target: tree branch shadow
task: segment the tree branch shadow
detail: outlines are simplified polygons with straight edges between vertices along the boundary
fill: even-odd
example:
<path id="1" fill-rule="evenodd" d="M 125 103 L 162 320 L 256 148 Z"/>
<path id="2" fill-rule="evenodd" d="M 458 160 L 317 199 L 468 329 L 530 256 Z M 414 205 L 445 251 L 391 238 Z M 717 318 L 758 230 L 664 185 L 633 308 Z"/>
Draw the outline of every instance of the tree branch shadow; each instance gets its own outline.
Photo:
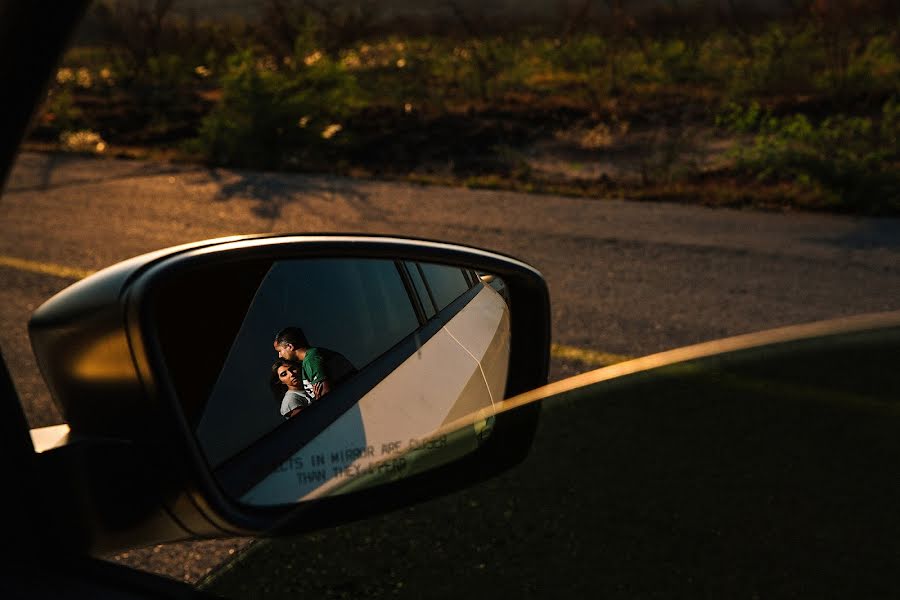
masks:
<path id="1" fill-rule="evenodd" d="M 286 207 L 292 204 L 307 204 L 313 200 L 337 201 L 341 200 L 349 205 L 363 219 L 384 218 L 386 212 L 371 202 L 370 196 L 359 182 L 330 176 L 303 175 L 280 173 L 263 173 L 217 169 L 207 170 L 208 176 L 219 188 L 212 201 L 224 203 L 240 198 L 252 200 L 251 212 L 256 216 L 274 222 L 282 216 Z"/>

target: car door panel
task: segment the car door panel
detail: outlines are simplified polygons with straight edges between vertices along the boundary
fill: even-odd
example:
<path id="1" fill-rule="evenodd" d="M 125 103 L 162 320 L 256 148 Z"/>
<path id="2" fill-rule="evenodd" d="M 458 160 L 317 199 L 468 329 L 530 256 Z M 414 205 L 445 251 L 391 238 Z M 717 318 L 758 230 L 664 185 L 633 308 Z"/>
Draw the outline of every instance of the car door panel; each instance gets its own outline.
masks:
<path id="1" fill-rule="evenodd" d="M 501 297 L 490 288 L 479 283 L 481 290 L 463 310 L 445 326 L 448 331 L 479 363 L 493 402 L 500 402 L 504 397 L 509 361 L 510 330 L 509 309 Z"/>

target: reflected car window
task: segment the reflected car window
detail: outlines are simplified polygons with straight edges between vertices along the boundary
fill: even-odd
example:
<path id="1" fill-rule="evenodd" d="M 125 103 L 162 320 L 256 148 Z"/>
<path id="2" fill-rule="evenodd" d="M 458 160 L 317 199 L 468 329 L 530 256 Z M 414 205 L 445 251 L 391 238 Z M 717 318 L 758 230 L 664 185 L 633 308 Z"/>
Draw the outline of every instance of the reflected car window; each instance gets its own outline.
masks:
<path id="1" fill-rule="evenodd" d="M 463 271 L 459 268 L 433 264 L 420 264 L 435 301 L 438 305 L 438 309 L 442 309 L 451 303 L 462 294 L 469 289 L 469 285 L 465 278 Z"/>
<path id="2" fill-rule="evenodd" d="M 405 264 L 413 284 L 420 299 L 425 314 L 425 318 L 429 319 L 435 315 L 436 311 L 431 294 L 425 283 L 419 266 L 413 262 L 406 262 Z"/>

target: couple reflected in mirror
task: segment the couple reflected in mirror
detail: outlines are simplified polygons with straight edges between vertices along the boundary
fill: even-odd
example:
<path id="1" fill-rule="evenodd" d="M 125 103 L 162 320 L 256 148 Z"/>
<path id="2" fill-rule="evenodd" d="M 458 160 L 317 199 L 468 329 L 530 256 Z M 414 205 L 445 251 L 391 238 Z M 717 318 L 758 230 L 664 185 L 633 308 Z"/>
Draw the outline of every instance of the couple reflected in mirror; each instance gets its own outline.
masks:
<path id="1" fill-rule="evenodd" d="M 283 329 L 276 335 L 273 346 L 278 356 L 272 367 L 272 385 L 274 393 L 281 394 L 281 415 L 287 419 L 297 415 L 304 409 L 330 392 L 339 384 L 357 372 L 356 368 L 343 354 L 327 348 L 311 346 L 304 333 L 299 327 L 288 327 Z"/>

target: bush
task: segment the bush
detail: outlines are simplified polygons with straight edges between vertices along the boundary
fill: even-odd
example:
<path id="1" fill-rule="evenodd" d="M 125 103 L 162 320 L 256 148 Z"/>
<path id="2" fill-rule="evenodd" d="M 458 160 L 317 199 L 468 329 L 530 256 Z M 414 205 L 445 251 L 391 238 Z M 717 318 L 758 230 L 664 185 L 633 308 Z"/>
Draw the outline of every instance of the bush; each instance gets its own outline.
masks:
<path id="1" fill-rule="evenodd" d="M 194 65 L 189 64 L 178 54 L 162 54 L 149 57 L 144 70 L 133 84 L 132 92 L 140 98 L 140 109 L 151 123 L 165 123 L 174 115 L 186 110 L 195 101 L 195 76 Z"/>
<path id="2" fill-rule="evenodd" d="M 191 145 L 191 149 L 201 152 L 210 163 L 260 168 L 277 168 L 290 165 L 325 145 L 337 143 L 341 136 L 341 122 L 348 117 L 358 103 L 359 92 L 352 74 L 320 53 L 298 56 L 286 67 L 246 49 L 229 57 L 226 73 L 221 78 L 222 98 L 202 121 L 198 137 Z"/>
<path id="3" fill-rule="evenodd" d="M 733 98 L 748 94 L 784 94 L 807 93 L 814 89 L 813 76 L 820 68 L 824 60 L 821 50 L 815 42 L 815 31 L 809 27 L 803 29 L 789 28 L 781 24 L 772 24 L 761 34 L 751 39 L 752 55 L 739 60 L 736 56 L 735 64 L 731 66 L 732 76 L 730 90 Z"/>
<path id="4" fill-rule="evenodd" d="M 502 97 L 505 92 L 522 83 L 523 77 L 522 65 L 525 56 L 521 51 L 521 46 L 515 42 L 498 37 L 470 38 L 450 48 L 442 55 L 434 56 L 431 62 L 431 72 L 435 81 L 442 81 L 447 87 L 458 90 L 463 99 L 487 102 Z"/>
<path id="5" fill-rule="evenodd" d="M 880 120 L 838 114 L 815 124 L 802 114 L 778 118 L 763 110 L 756 103 L 745 109 L 733 105 L 730 112 L 719 120 L 719 124 L 736 133 L 755 132 L 752 144 L 737 147 L 733 153 L 737 168 L 762 180 L 794 181 L 822 192 L 828 201 L 836 206 L 877 214 L 900 212 L 900 105 L 893 99 L 883 105 Z"/>
<path id="6" fill-rule="evenodd" d="M 900 93 L 900 57 L 891 40 L 885 36 L 874 36 L 868 42 L 863 50 L 850 58 L 845 72 L 839 75 L 828 71 L 818 78 L 817 83 L 821 90 L 849 97 L 871 96 L 877 98 Z"/>
<path id="7" fill-rule="evenodd" d="M 71 92 L 67 87 L 61 86 L 50 91 L 44 107 L 41 122 L 52 131 L 59 133 L 81 127 L 84 123 L 82 111 L 75 106 Z"/>

